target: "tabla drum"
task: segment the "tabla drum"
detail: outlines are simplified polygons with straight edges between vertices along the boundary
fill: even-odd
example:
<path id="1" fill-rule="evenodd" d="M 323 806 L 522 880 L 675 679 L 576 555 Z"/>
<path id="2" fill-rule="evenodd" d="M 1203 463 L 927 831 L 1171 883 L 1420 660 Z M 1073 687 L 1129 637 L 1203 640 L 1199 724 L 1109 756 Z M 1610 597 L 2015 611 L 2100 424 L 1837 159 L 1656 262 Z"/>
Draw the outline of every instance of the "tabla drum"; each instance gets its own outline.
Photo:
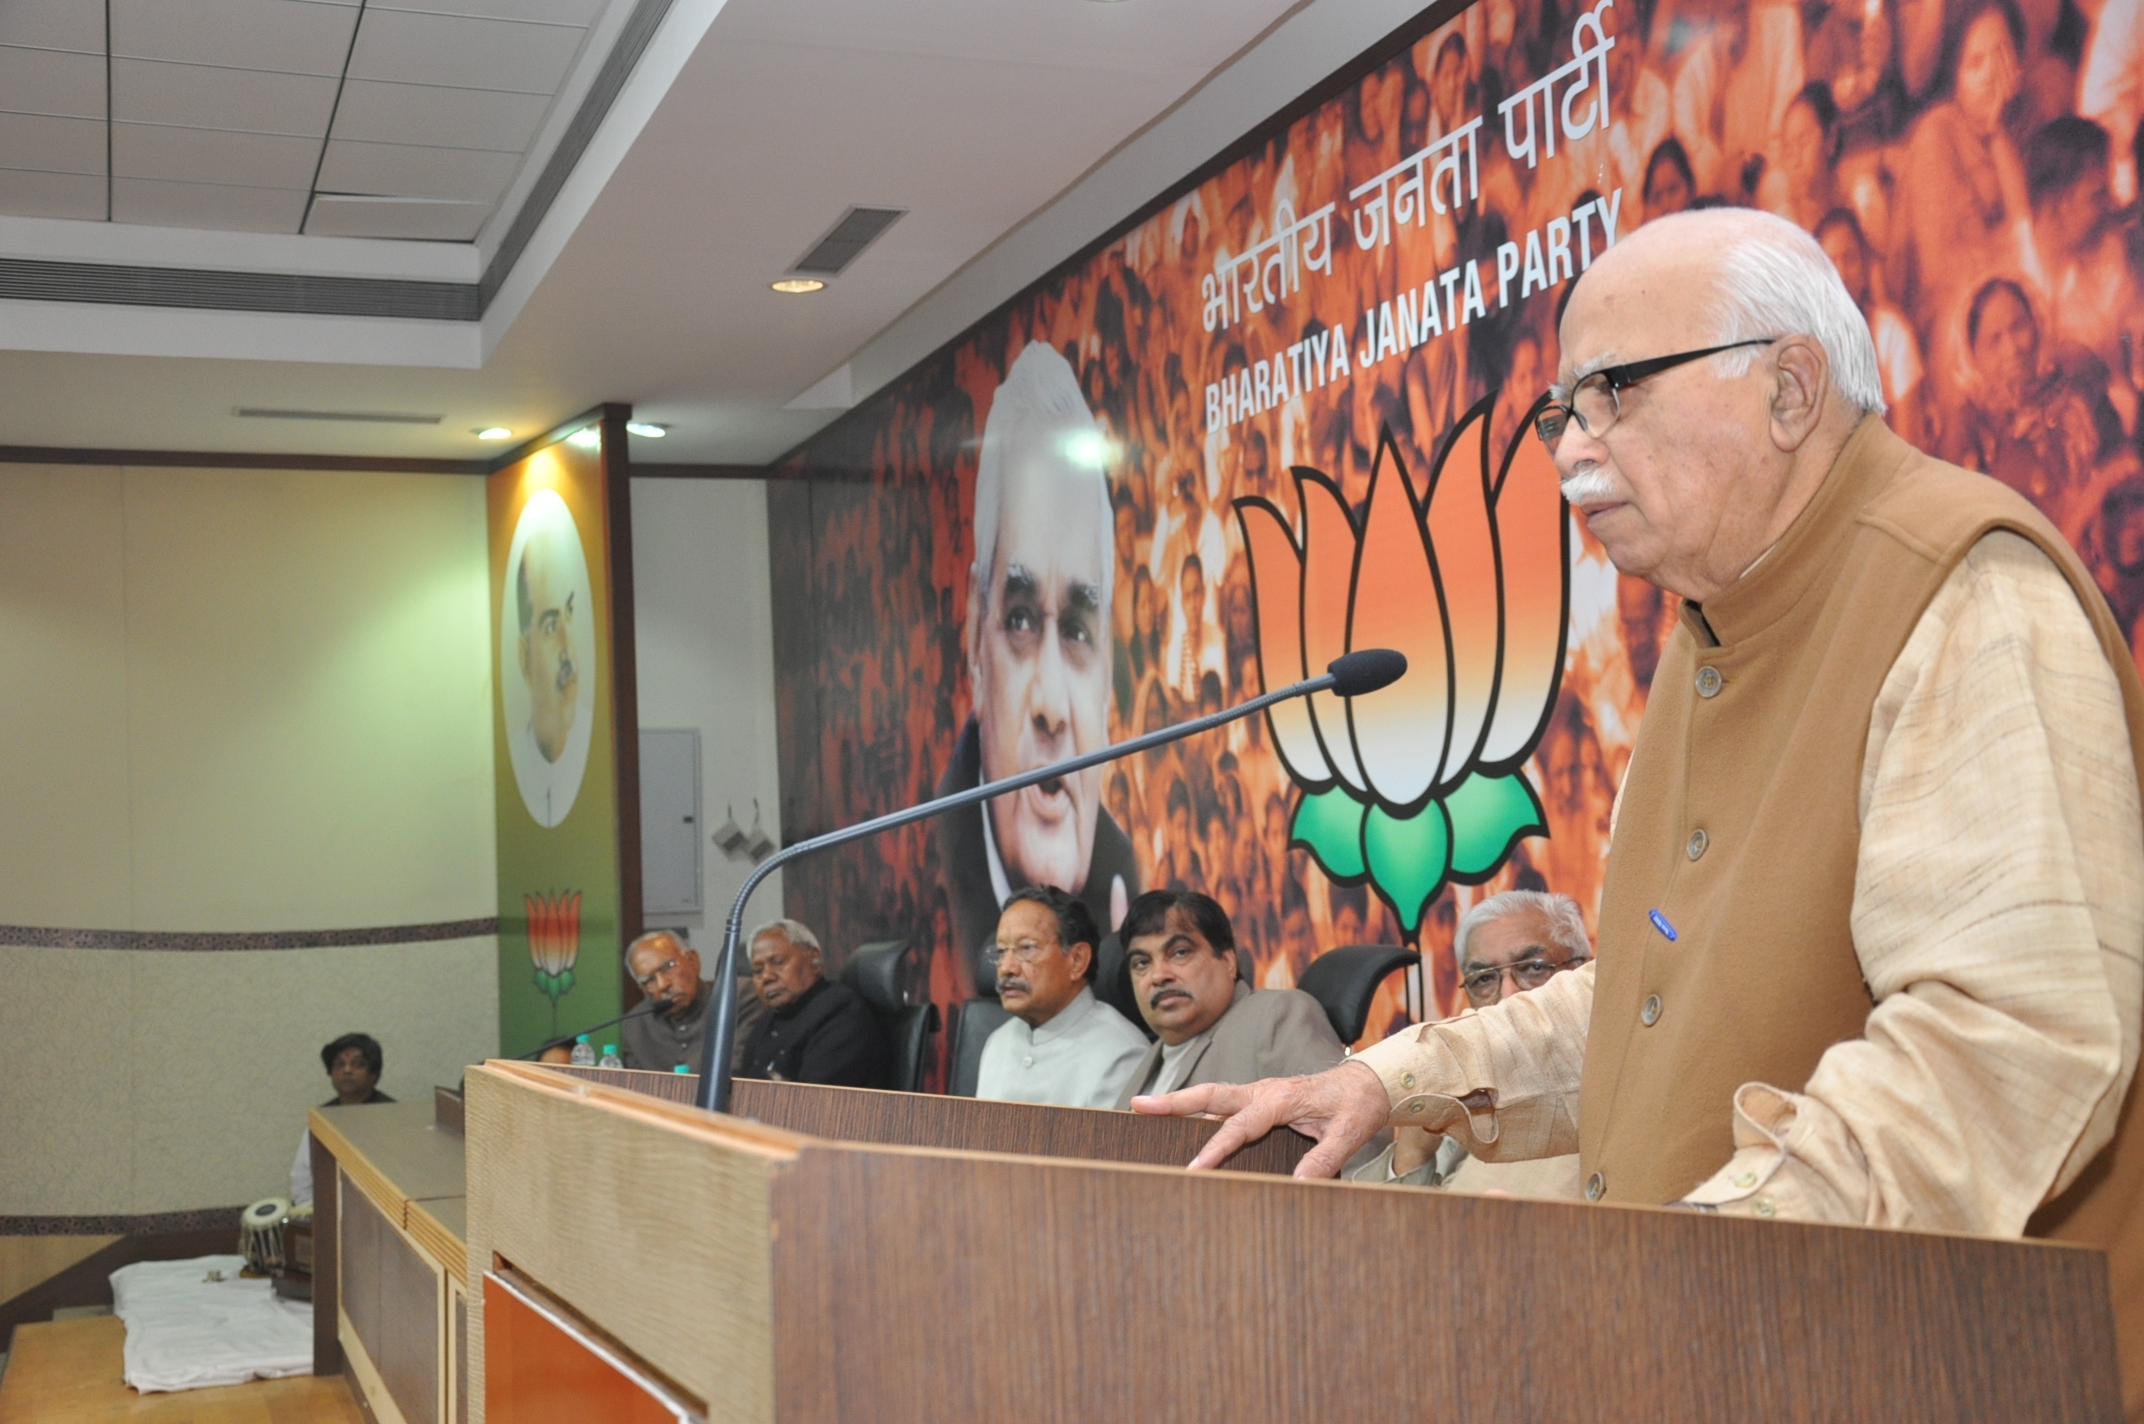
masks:
<path id="1" fill-rule="evenodd" d="M 282 1226 L 291 1209 L 290 1200 L 280 1197 L 271 1197 L 252 1204 L 242 1213 L 240 1248 L 250 1270 L 264 1275 L 280 1268 L 283 1262 Z"/>

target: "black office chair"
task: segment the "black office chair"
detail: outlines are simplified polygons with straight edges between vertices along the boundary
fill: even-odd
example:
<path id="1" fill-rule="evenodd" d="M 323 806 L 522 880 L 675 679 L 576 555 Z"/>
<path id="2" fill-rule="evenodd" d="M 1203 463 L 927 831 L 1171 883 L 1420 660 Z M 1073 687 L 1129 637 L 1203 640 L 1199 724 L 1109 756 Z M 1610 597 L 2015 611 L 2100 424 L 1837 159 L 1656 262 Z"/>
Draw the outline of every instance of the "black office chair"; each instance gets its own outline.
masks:
<path id="1" fill-rule="evenodd" d="M 1394 971 L 1419 963 L 1420 955 L 1413 951 L 1385 945 L 1338 946 L 1320 955 L 1305 969 L 1296 987 L 1317 999 L 1343 1044 L 1352 1044 L 1362 1036 L 1373 999 L 1381 983 Z"/>
<path id="2" fill-rule="evenodd" d="M 1097 998 L 1117 1011 L 1151 1040 L 1155 1036 L 1139 1011 L 1120 939 L 1115 933 L 1104 936 L 1097 949 L 1093 987 Z"/>
<path id="3" fill-rule="evenodd" d="M 905 1092 L 921 1091 L 930 1038 L 939 1028 L 939 1013 L 934 1003 L 909 1004 L 906 993 L 910 962 L 908 940 L 899 940 L 866 944 L 852 953 L 840 974 L 840 981 L 866 1001 L 883 1026 L 893 1057 L 892 1089 Z"/>
<path id="4" fill-rule="evenodd" d="M 955 1011 L 951 1053 L 950 1091 L 954 1095 L 972 1097 L 976 1094 L 983 1048 L 990 1035 L 1012 1016 L 994 997 L 979 997 L 964 1001 Z"/>

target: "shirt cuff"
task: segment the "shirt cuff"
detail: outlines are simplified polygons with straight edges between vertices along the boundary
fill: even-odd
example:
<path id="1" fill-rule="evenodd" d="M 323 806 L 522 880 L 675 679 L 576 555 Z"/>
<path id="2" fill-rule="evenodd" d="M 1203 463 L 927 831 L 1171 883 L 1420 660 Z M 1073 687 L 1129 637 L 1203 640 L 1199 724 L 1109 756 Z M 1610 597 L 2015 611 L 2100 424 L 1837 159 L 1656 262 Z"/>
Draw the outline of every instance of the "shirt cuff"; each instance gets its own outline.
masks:
<path id="1" fill-rule="evenodd" d="M 1814 1135 L 1800 1108 L 1800 1096 L 1762 1083 L 1747 1083 L 1738 1089 L 1733 1100 L 1734 1153 L 1727 1164 L 1682 1199 L 1684 1203 L 1709 1207 L 1721 1214 L 1756 1218 L 1858 1224 L 1861 1218 L 1801 1152 L 1811 1146 Z"/>
<path id="2" fill-rule="evenodd" d="M 1497 1136 L 1492 1092 L 1463 1082 L 1454 1056 L 1424 1028 L 1389 1037 L 1347 1060 L 1366 1066 L 1377 1075 L 1390 1103 L 1389 1125 L 1418 1127 L 1440 1135 L 1464 1128 L 1476 1143 L 1493 1143 Z"/>

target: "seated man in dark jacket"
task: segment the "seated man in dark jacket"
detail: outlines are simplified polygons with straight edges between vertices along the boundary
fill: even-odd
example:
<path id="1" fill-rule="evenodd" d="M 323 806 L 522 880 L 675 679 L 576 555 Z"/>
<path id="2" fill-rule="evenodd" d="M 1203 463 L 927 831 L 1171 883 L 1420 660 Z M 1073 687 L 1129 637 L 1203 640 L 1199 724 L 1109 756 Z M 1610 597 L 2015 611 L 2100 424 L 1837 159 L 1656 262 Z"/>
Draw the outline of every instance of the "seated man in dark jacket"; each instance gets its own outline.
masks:
<path id="1" fill-rule="evenodd" d="M 886 1087 L 891 1068 L 891 1054 L 876 1016 L 856 993 L 823 977 L 823 952 L 815 934 L 799 922 L 782 918 L 760 927 L 751 937 L 749 952 L 755 988 L 768 1011 L 748 1037 L 736 1077 L 872 1088 Z"/>

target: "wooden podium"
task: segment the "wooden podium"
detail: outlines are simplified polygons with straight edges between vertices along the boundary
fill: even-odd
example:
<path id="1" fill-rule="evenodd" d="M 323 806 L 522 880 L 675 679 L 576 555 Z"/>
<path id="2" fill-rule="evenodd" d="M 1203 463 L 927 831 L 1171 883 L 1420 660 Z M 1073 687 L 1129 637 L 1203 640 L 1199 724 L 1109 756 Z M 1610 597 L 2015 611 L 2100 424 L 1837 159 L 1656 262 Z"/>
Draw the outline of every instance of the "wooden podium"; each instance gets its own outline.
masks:
<path id="1" fill-rule="evenodd" d="M 467 1104 L 470 1414 L 491 1424 L 573 1419 L 1126 1421 L 1503 1420 L 2120 1421 L 2104 1257 L 2046 1245 L 1735 1220 L 1694 1214 L 1451 1196 L 1403 1189 L 992 1151 L 919 1142 L 931 1132 L 973 1135 L 988 1105 L 831 1089 L 797 1090 L 762 1105 L 845 1126 L 845 1141 L 719 1115 L 544 1068 L 495 1061 L 468 1073 Z M 1179 1153 L 1212 1125 L 1017 1107 L 1044 1146 L 1082 1138 L 1101 1155 L 1140 1156 L 1154 1140 Z M 1300 1153 L 1298 1139 L 1265 1147 L 1268 1170 Z"/>

